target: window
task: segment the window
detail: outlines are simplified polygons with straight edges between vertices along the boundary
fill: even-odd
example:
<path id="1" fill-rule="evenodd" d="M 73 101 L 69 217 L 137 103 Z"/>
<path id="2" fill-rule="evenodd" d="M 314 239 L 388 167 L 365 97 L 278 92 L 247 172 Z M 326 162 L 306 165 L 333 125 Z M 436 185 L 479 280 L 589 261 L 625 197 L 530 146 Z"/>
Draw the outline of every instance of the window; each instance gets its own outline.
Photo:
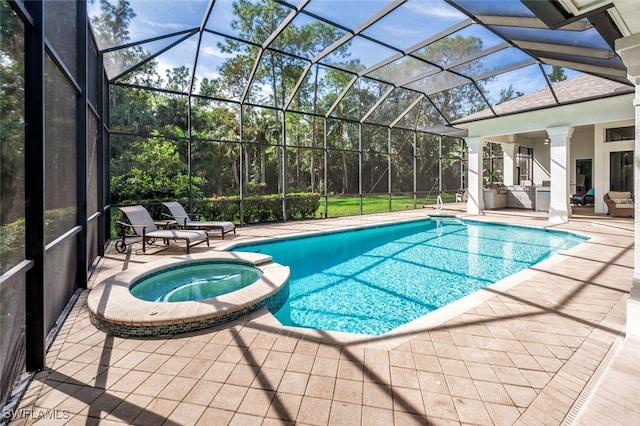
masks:
<path id="1" fill-rule="evenodd" d="M 527 184 L 530 185 L 533 181 L 533 149 L 525 147 L 518 147 L 517 161 L 518 185 L 522 185 L 524 181 L 528 181 Z"/>
<path id="2" fill-rule="evenodd" d="M 483 151 L 483 167 L 484 171 L 483 176 L 484 183 L 497 182 L 503 182 L 503 171 L 504 159 L 502 145 L 495 143 L 489 142 L 485 144 Z"/>
<path id="3" fill-rule="evenodd" d="M 628 126 L 626 127 L 622 127 L 606 129 L 605 138 L 605 142 L 612 142 L 628 140 L 635 140 L 635 130 L 634 126 Z"/>
<path id="4" fill-rule="evenodd" d="M 633 160 L 634 155 L 633 151 L 622 151 L 618 152 L 610 152 L 610 191 L 633 191 L 634 189 L 633 183 L 634 179 Z"/>

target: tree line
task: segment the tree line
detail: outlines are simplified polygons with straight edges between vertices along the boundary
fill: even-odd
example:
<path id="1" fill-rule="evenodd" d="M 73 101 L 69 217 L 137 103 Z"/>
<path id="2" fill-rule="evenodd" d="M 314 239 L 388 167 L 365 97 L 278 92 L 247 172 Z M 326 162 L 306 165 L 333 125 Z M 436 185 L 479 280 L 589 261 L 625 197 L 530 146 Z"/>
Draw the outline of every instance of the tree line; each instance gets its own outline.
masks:
<path id="1" fill-rule="evenodd" d="M 414 172 L 418 179 L 418 191 L 434 191 L 439 179 L 446 189 L 459 190 L 465 150 L 461 141 L 412 130 L 443 125 L 443 115 L 450 121 L 485 108 L 485 100 L 477 89 L 487 83 L 466 84 L 450 90 L 437 91 L 420 100 L 420 92 L 391 86 L 375 78 L 362 76 L 353 81 L 354 75 L 365 68 L 358 59 L 350 56 L 347 43 L 333 52 L 331 66 L 306 60 L 336 42 L 343 34 L 337 28 L 320 21 L 304 25 L 288 24 L 265 50 L 259 44 L 278 29 L 289 11 L 274 2 L 239 0 L 233 3 L 235 38 L 221 38 L 216 47 L 227 58 L 216 70 L 217 77 L 198 80 L 186 65 L 170 69 L 161 77 L 156 60 L 146 61 L 151 54 L 138 45 L 105 57 L 105 67 L 110 68 L 110 59 L 122 69 L 133 69 L 113 83 L 110 91 L 112 163 L 112 203 L 134 200 L 191 197 L 198 199 L 240 194 L 251 196 L 295 192 L 344 194 L 400 192 L 411 193 L 414 189 Z M 93 18 L 92 26 L 98 37 L 115 46 L 130 43 L 128 26 L 136 14 L 127 0 L 100 0 L 101 14 Z M 451 36 L 425 47 L 419 54 L 435 63 L 453 63 L 483 50 L 482 40 L 476 37 Z M 384 68 L 385 75 L 399 75 L 408 79 L 421 77 L 409 61 L 397 61 Z M 487 71 L 482 61 L 470 61 L 458 70 L 478 75 Z M 500 102 L 523 94 L 510 87 L 502 91 Z M 363 118 L 383 95 L 388 97 L 362 122 Z M 412 104 L 416 106 L 403 116 Z"/>

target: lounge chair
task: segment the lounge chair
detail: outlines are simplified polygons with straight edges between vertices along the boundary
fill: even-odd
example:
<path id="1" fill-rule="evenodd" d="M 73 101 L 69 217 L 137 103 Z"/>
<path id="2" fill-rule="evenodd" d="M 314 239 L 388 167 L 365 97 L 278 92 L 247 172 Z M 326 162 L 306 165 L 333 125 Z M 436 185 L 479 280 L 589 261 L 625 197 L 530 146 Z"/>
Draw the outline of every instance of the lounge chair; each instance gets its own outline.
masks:
<path id="1" fill-rule="evenodd" d="M 611 191 L 604 195 L 604 201 L 608 208 L 607 215 L 618 217 L 634 217 L 634 209 L 635 211 L 633 193 L 628 191 L 621 192 L 619 191 Z"/>
<path id="2" fill-rule="evenodd" d="M 231 232 L 236 233 L 236 228 L 234 222 L 220 221 L 194 221 L 179 202 L 164 202 L 163 204 L 167 207 L 177 224 L 185 229 L 190 229 L 205 230 L 209 234 L 213 231 L 220 231 L 222 240 L 224 238 L 225 234 Z"/>
<path id="3" fill-rule="evenodd" d="M 594 200 L 595 192 L 594 188 L 591 188 L 586 194 L 582 195 L 575 194 L 571 197 L 571 201 L 575 206 L 580 205 L 584 206 L 588 204 L 594 205 Z"/>
<path id="4" fill-rule="evenodd" d="M 162 230 L 158 229 L 152 217 L 145 207 L 138 205 L 133 206 L 121 207 L 118 209 L 125 214 L 129 223 L 118 221 L 123 230 L 121 238 L 116 243 L 115 247 L 118 252 L 122 253 L 126 251 L 126 238 L 134 236 L 141 237 L 142 247 L 143 254 L 146 252 L 146 245 L 155 241 L 155 239 L 162 239 L 167 245 L 170 240 L 184 240 L 186 244 L 186 250 L 189 255 L 191 247 L 206 242 L 209 247 L 209 240 L 206 232 L 193 230 L 164 229 Z M 127 233 L 133 228 L 134 235 Z"/>

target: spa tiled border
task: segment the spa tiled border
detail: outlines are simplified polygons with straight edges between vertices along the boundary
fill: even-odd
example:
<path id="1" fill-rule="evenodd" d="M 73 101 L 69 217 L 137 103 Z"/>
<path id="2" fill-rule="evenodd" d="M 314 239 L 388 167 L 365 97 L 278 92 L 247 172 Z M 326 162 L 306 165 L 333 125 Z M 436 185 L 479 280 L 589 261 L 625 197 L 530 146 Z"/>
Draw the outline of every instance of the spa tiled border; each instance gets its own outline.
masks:
<path id="1" fill-rule="evenodd" d="M 221 324 L 239 317 L 262 307 L 276 309 L 286 300 L 288 289 L 289 268 L 273 262 L 271 256 L 254 253 L 209 252 L 207 253 L 178 256 L 153 262 L 121 272 L 97 284 L 91 291 L 87 300 L 91 321 L 97 328 L 110 334 L 123 337 L 162 336 L 193 331 Z M 184 264 L 211 261 L 242 263 L 254 266 L 262 271 L 262 277 L 252 284 L 239 290 L 209 299 L 195 301 L 166 303 L 145 301 L 134 297 L 129 290 L 130 284 L 144 277 L 162 270 Z"/>

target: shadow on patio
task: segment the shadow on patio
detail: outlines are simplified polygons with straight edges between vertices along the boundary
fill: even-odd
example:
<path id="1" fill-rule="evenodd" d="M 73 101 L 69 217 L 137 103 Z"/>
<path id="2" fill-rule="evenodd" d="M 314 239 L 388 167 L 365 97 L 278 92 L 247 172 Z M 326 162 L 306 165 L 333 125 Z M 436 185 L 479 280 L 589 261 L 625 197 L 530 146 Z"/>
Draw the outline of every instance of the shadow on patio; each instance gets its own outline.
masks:
<path id="1" fill-rule="evenodd" d="M 596 383 L 618 347 L 623 347 L 626 299 L 633 271 L 633 223 L 601 217 L 580 217 L 559 228 L 591 235 L 591 239 L 569 255 L 560 253 L 545 269 L 534 267 L 509 286 L 483 289 L 481 298 L 435 322 L 427 317 L 383 336 L 362 337 L 280 326 L 270 314 L 260 310 L 243 319 L 204 331 L 160 339 L 124 339 L 105 335 L 89 323 L 85 301 L 87 292 L 82 293 L 48 353 L 48 369 L 36 375 L 20 405 L 20 410 L 66 412 L 73 422 L 125 424 L 367 424 L 459 424 L 570 423 L 577 418 L 593 421 L 601 416 Z M 424 210 L 392 214 L 311 221 L 241 228 L 238 238 L 331 229 L 375 220 L 393 221 L 425 214 Z M 130 256 L 110 255 L 102 260 L 93 283 L 137 262 L 155 260 L 158 255 Z M 612 418 L 623 424 L 638 423 L 640 411 L 621 402 Z M 484 215 L 482 219 L 540 225 L 540 219 L 500 213 Z M 616 376 L 619 389 L 634 389 L 638 384 L 638 375 Z M 27 423 L 18 417 L 16 424 Z"/>

